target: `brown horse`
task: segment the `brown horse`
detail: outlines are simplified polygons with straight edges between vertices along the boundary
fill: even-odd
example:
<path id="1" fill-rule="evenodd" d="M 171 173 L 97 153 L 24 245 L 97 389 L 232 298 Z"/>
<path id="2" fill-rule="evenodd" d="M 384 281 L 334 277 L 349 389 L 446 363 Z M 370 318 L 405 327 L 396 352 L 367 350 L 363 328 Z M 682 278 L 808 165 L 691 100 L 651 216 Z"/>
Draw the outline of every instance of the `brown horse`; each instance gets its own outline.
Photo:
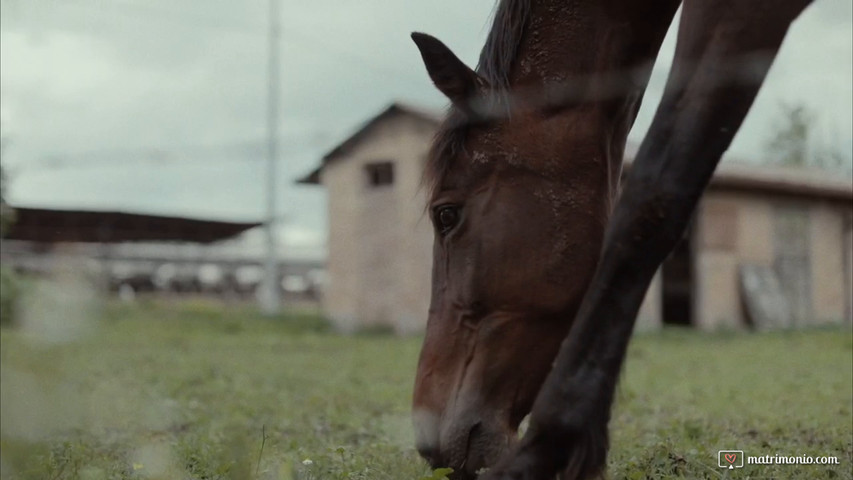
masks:
<path id="1" fill-rule="evenodd" d="M 451 109 L 434 143 L 426 172 L 430 188 L 428 211 L 435 226 L 432 291 L 427 329 L 415 383 L 413 410 L 418 451 L 434 466 L 452 466 L 456 478 L 470 478 L 489 466 L 488 478 L 546 479 L 563 470 L 565 478 L 587 478 L 603 471 L 608 443 L 607 426 L 616 382 L 639 305 L 656 269 L 678 241 L 703 190 L 750 107 L 792 20 L 807 6 L 810 0 L 684 0 L 675 58 L 666 91 L 616 207 L 618 183 L 626 137 L 635 119 L 657 51 L 681 1 L 639 2 L 635 0 L 501 0 L 476 72 L 466 66 L 443 43 L 425 34 L 412 34 L 434 83 L 451 101 Z M 516 442 L 518 424 L 530 412 L 530 427 L 523 440 Z"/>

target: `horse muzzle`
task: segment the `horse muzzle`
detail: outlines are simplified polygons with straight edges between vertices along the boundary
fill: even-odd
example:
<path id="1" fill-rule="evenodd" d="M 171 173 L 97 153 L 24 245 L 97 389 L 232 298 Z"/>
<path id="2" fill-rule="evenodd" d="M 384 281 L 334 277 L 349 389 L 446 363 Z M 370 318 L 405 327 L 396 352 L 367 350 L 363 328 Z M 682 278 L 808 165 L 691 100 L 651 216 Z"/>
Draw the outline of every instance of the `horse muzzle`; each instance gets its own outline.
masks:
<path id="1" fill-rule="evenodd" d="M 413 415 L 416 434 L 416 446 L 421 456 L 434 468 L 450 467 L 455 471 L 449 476 L 453 480 L 467 480 L 476 478 L 479 471 L 494 464 L 509 447 L 516 434 L 500 426 L 498 422 L 485 421 L 475 415 L 463 415 L 442 420 L 438 415 L 415 411 Z"/>

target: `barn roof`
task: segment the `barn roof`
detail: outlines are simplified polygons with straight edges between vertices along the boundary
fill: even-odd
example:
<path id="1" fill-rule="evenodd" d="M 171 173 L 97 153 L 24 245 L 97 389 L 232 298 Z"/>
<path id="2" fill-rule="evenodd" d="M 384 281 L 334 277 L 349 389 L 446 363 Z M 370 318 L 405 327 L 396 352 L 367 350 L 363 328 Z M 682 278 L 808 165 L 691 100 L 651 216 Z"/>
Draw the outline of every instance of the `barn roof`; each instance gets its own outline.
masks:
<path id="1" fill-rule="evenodd" d="M 714 189 L 772 193 L 791 196 L 816 198 L 835 201 L 853 202 L 853 180 L 843 174 L 834 174 L 824 170 L 766 165 L 760 165 L 732 162 L 727 162 L 719 166 L 711 182 L 710 188 Z"/>
<path id="2" fill-rule="evenodd" d="M 367 120 L 355 132 L 345 139 L 322 157 L 320 165 L 308 174 L 296 181 L 301 184 L 319 184 L 321 172 L 326 165 L 338 158 L 344 156 L 369 135 L 377 124 L 388 118 L 400 115 L 416 118 L 437 125 L 441 122 L 441 112 L 435 112 L 402 102 L 396 101 L 381 112 Z"/>
<path id="3" fill-rule="evenodd" d="M 114 211 L 64 210 L 41 208 L 14 207 L 15 220 L 3 238 L 13 240 L 22 240 L 43 243 L 74 242 L 93 242 L 102 243 L 148 241 L 179 241 L 203 243 L 210 243 L 229 238 L 263 224 L 258 222 L 234 222 Z"/>
<path id="4" fill-rule="evenodd" d="M 834 174 L 820 169 L 749 163 L 743 160 L 726 157 L 727 161 L 719 164 L 709 185 L 710 190 L 723 191 L 738 191 L 750 193 L 761 193 L 835 201 L 853 202 L 853 180 L 843 175 Z M 630 170 L 634 158 L 629 149 L 624 164 L 624 172 Z"/>
<path id="5" fill-rule="evenodd" d="M 824 199 L 836 201 L 853 201 L 853 182 L 850 178 L 821 170 L 756 164 L 743 161 L 726 156 L 726 162 L 722 162 L 717 169 L 710 185 L 710 189 L 757 192 Z M 393 116 L 404 115 L 424 120 L 438 126 L 442 118 L 440 112 L 431 111 L 401 102 L 394 102 L 383 111 L 367 120 L 361 127 L 322 157 L 320 165 L 311 172 L 296 182 L 303 184 L 320 184 L 320 172 L 332 161 L 347 154 L 368 135 L 378 123 Z M 630 142 L 626 149 L 625 169 L 628 170 L 639 145 Z"/>

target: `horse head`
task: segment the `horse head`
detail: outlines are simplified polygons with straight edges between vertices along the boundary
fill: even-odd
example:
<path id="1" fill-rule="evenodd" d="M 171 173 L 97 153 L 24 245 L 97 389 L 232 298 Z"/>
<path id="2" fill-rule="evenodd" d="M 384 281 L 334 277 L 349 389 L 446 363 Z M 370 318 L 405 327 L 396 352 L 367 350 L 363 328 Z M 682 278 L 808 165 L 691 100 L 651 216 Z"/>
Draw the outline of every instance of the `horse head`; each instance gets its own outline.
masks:
<path id="1" fill-rule="evenodd" d="M 413 411 L 418 451 L 434 466 L 451 466 L 463 479 L 492 464 L 516 439 L 518 426 L 529 410 L 566 334 L 597 261 L 609 207 L 611 178 L 596 135 L 597 122 L 587 120 L 596 112 L 544 110 L 522 95 L 515 95 L 469 68 L 438 40 L 423 34 L 413 34 L 434 84 L 451 100 L 452 108 L 433 145 L 427 167 L 429 216 L 434 226 L 434 239 L 431 298 L 426 333 L 415 382 Z M 567 163 L 567 155 L 578 160 Z"/>

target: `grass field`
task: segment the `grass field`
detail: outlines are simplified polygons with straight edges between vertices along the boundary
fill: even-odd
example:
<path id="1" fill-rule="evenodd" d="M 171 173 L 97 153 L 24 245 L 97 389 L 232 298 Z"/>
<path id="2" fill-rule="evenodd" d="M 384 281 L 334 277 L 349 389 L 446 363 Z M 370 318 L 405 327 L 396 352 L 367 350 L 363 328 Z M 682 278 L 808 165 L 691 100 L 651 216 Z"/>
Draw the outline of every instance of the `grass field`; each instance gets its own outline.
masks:
<path id="1" fill-rule="evenodd" d="M 3 479 L 418 479 L 430 472 L 414 451 L 407 408 L 420 339 L 400 339 L 376 333 L 343 337 L 328 332 L 321 320 L 311 314 L 292 314 L 270 321 L 248 310 L 228 311 L 213 305 L 199 303 L 178 305 L 106 306 L 89 315 L 98 319 L 85 335 L 64 335 L 45 342 L 41 333 L 2 330 L 0 449 Z M 849 329 L 758 334 L 706 334 L 678 331 L 641 335 L 633 341 L 611 426 L 613 437 L 609 473 L 611 479 L 674 478 L 853 478 L 853 338 Z M 717 450 L 743 450 L 748 455 L 836 456 L 839 465 L 746 465 L 744 469 L 726 470 L 717 467 Z"/>

